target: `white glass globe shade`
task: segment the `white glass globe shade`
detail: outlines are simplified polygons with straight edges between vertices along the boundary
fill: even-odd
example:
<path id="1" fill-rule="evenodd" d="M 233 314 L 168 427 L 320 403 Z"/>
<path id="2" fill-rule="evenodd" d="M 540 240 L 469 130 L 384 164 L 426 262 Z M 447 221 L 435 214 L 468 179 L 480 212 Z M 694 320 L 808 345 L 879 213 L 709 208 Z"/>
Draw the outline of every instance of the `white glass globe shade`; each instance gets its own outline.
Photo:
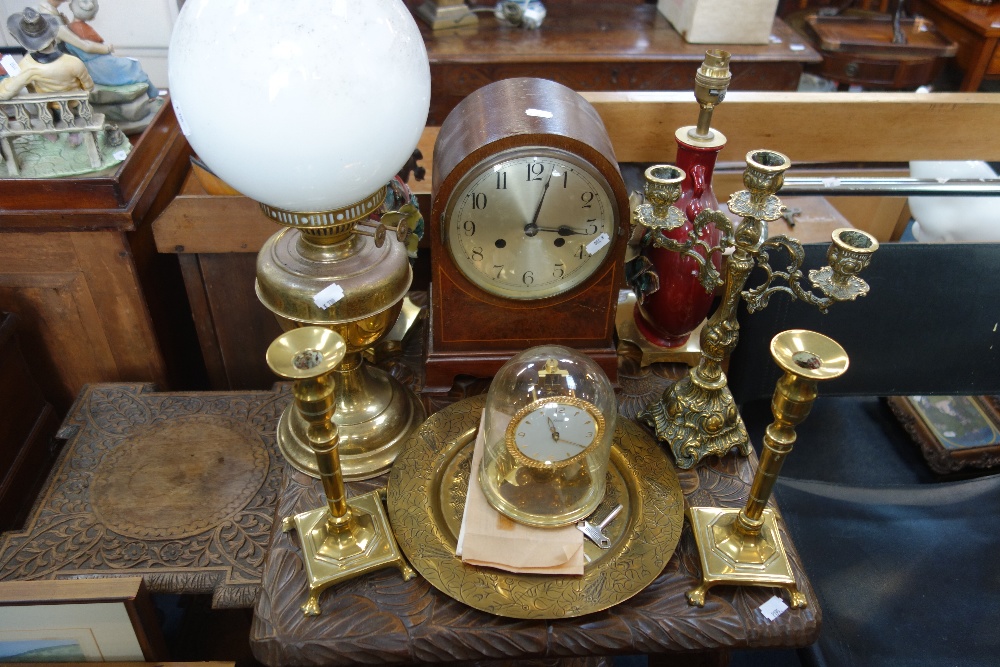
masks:
<path id="1" fill-rule="evenodd" d="M 186 0 L 173 31 L 168 64 L 170 94 L 182 130 L 198 156 L 221 178 L 248 197 L 273 207 L 302 212 L 331 210 L 359 201 L 386 184 L 411 156 L 426 122 L 430 98 L 429 64 L 422 36 L 402 0 L 284 0 L 260 3 L 250 0 Z"/>

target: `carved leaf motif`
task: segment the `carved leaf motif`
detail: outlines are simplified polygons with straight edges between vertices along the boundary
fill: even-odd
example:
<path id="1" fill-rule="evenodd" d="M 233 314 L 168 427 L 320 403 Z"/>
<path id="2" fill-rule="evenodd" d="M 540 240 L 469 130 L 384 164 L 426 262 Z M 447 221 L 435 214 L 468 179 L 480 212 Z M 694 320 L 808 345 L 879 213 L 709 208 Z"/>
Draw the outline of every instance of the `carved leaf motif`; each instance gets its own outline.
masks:
<path id="1" fill-rule="evenodd" d="M 90 425 L 111 435 L 120 436 L 133 432 L 136 427 L 149 422 L 149 412 L 141 400 L 131 391 L 119 385 L 97 385 L 91 389 L 88 404 L 87 418 Z"/>
<path id="2" fill-rule="evenodd" d="M 63 519 L 42 533 L 29 535 L 18 545 L 6 552 L 0 565 L 0 580 L 24 580 L 44 578 L 69 564 L 86 559 L 89 553 L 104 537 L 104 528 L 96 523 L 91 515 L 77 515 Z"/>

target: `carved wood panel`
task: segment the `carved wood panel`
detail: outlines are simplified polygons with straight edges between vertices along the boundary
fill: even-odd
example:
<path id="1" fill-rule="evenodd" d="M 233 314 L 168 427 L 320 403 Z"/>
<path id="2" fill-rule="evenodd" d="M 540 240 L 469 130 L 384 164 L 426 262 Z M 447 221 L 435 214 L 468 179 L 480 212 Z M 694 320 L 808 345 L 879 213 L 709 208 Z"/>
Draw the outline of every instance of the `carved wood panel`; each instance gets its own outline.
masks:
<path id="1" fill-rule="evenodd" d="M 249 607 L 256 596 L 283 466 L 274 438 L 278 417 L 291 398 L 286 385 L 268 392 L 220 393 L 158 393 L 148 384 L 99 384 L 86 387 L 59 433 L 69 440 L 23 531 L 7 533 L 0 542 L 0 580 L 60 579 L 93 576 L 142 576 L 151 592 L 211 593 L 216 607 Z"/>

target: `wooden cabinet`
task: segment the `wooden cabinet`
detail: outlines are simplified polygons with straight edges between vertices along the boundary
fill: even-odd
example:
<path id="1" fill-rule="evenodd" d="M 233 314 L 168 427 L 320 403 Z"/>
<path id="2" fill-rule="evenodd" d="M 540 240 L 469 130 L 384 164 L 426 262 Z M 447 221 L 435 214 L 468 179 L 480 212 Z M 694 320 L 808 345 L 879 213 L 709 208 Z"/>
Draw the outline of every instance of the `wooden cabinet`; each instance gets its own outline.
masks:
<path id="1" fill-rule="evenodd" d="M 983 79 L 1000 76 L 1000 51 L 997 47 L 1000 39 L 1000 5 L 988 5 L 974 4 L 966 0 L 918 0 L 915 10 L 933 20 L 940 31 L 958 44 L 957 63 L 964 73 L 960 91 L 977 92 Z"/>
<path id="2" fill-rule="evenodd" d="M 434 32 L 425 22 L 417 20 L 427 48 L 431 72 L 431 103 L 428 125 L 440 125 L 452 108 L 473 91 L 493 81 L 515 77 L 540 77 L 559 82 L 577 91 L 635 91 L 692 90 L 696 72 L 708 48 L 726 48 L 722 45 L 688 44 L 653 4 L 610 2 L 546 2 L 547 16 L 540 30 L 528 30 L 500 25 L 490 14 L 480 14 L 478 27 Z M 821 56 L 780 19 L 775 21 L 773 32 L 778 41 L 763 45 L 738 45 L 733 47 L 731 91 L 795 91 L 804 66 L 821 62 Z M 407 0 L 413 11 L 423 0 Z"/>
<path id="3" fill-rule="evenodd" d="M 0 311 L 0 531 L 10 530 L 20 526 L 56 454 L 54 436 L 60 421 L 51 405 L 46 401 L 25 360 L 18 334 L 18 316 Z"/>
<path id="4" fill-rule="evenodd" d="M 45 396 L 64 414 L 85 383 L 122 380 L 153 381 L 162 387 L 199 385 L 204 372 L 176 258 L 156 253 L 150 223 L 176 193 L 189 166 L 190 149 L 179 130 L 169 101 L 142 135 L 133 139 L 133 151 L 112 175 L 84 178 L 36 180 L 0 179 L 0 311 L 16 312 L 21 317 L 20 330 L 24 352 Z"/>

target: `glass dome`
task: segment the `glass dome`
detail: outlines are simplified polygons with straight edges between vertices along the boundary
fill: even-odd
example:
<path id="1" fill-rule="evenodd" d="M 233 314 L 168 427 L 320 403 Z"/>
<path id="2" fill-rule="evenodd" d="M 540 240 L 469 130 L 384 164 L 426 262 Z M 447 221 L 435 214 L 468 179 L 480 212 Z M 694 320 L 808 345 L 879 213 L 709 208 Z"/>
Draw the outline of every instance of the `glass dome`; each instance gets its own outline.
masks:
<path id="1" fill-rule="evenodd" d="M 181 129 L 197 154 L 219 177 L 250 198 L 275 208 L 298 212 L 320 212 L 346 207 L 367 198 L 388 182 L 409 158 L 426 124 L 430 98 L 429 64 L 422 36 L 402 0 L 250 2 L 246 0 L 186 0 L 172 33 L 168 60 L 169 92 Z"/>
<path id="2" fill-rule="evenodd" d="M 552 345 L 531 348 L 515 356 L 501 368 L 492 382 L 487 398 L 484 440 L 485 448 L 479 475 L 480 484 L 489 502 L 501 513 L 519 522 L 534 526 L 555 527 L 575 522 L 591 513 L 604 497 L 607 467 L 616 424 L 617 406 L 611 383 L 597 364 L 581 353 L 566 347 Z"/>

